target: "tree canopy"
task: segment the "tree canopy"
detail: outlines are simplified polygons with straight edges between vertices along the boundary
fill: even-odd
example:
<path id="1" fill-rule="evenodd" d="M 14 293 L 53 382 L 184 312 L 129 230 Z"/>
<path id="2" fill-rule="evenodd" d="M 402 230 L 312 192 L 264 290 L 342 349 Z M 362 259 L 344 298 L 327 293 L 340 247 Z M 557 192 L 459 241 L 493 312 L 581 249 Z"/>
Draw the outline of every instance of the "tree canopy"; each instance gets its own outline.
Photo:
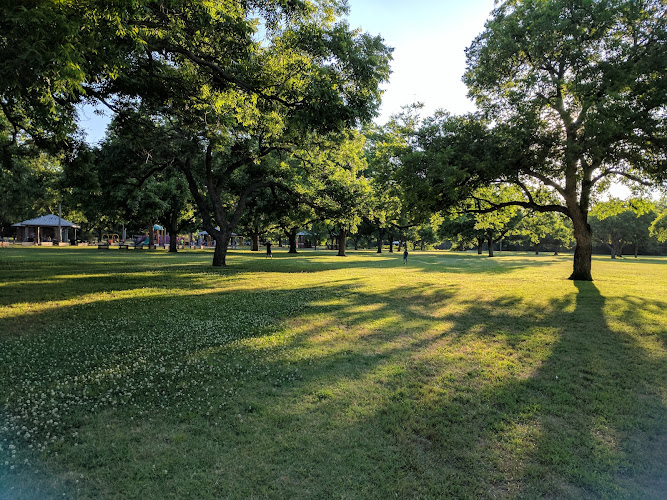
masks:
<path id="1" fill-rule="evenodd" d="M 380 83 L 388 78 L 390 51 L 378 37 L 350 29 L 342 17 L 348 9 L 344 1 L 301 1 L 259 0 L 224 2 L 173 2 L 154 0 L 121 3 L 90 0 L 85 2 L 68 1 L 2 6 L 3 61 L 17 60 L 0 78 L 0 100 L 8 134 L 3 146 L 7 152 L 20 134 L 42 139 L 48 134 L 60 141 L 73 133 L 74 105 L 86 99 L 102 102 L 121 115 L 136 110 L 145 118 L 141 130 L 155 137 L 152 124 L 169 124 L 169 137 L 192 146 L 173 155 L 172 162 L 186 178 L 190 191 L 202 215 L 204 227 L 221 243 L 227 241 L 252 193 L 284 179 L 288 163 L 281 161 L 302 145 L 304 137 L 342 133 L 375 117 L 380 101 Z M 224 265 L 225 244 L 217 246 L 214 265 Z M 147 158 L 155 160 L 159 148 L 143 148 Z M 275 162 L 275 152 L 285 156 Z M 32 29 L 26 38 L 25 27 Z"/>
<path id="2" fill-rule="evenodd" d="M 667 21 L 662 0 L 584 0 L 508 0 L 498 5 L 483 31 L 467 50 L 467 69 L 464 79 L 482 114 L 456 118 L 443 113 L 427 121 L 420 134 L 420 147 L 406 162 L 407 188 L 413 190 L 412 201 L 431 210 L 469 197 L 477 187 L 499 182 L 517 186 L 516 197 L 481 210 L 495 210 L 514 205 L 542 212 L 561 212 L 572 220 L 576 242 L 572 279 L 591 280 L 592 234 L 587 220 L 592 201 L 615 179 L 649 186 L 665 180 L 667 79 Z"/>
<path id="3" fill-rule="evenodd" d="M 155 194 L 152 214 L 176 231 L 196 207 L 203 227 L 217 242 L 213 265 L 225 265 L 227 242 L 238 225 L 256 226 L 260 217 L 268 225 L 271 209 L 293 239 L 297 226 L 318 218 L 334 227 L 344 256 L 344 238 L 364 220 L 375 227 L 380 250 L 384 231 L 395 231 L 401 241 L 418 236 L 415 228 L 437 216 L 459 212 L 469 215 L 444 221 L 441 234 L 464 226 L 492 244 L 504 235 L 530 229 L 535 246 L 547 234 L 542 223 L 556 224 L 561 218 L 523 217 L 532 214 L 557 214 L 571 219 L 576 243 L 572 279 L 591 280 L 592 235 L 588 212 L 613 180 L 625 182 L 639 188 L 667 181 L 665 121 L 667 98 L 667 21 L 662 0 L 508 0 L 498 3 L 484 29 L 468 49 L 464 80 L 481 111 L 457 117 L 441 110 L 422 121 L 418 104 L 407 106 L 384 126 L 368 125 L 379 109 L 381 84 L 388 79 L 391 51 L 380 38 L 348 27 L 345 0 L 252 0 L 173 2 L 165 0 L 118 2 L 64 0 L 59 2 L 4 3 L 0 7 L 0 186 L 15 186 L 22 179 L 34 179 L 49 157 L 60 159 L 67 198 L 76 206 L 76 195 L 88 190 L 101 194 L 100 175 L 115 176 L 130 189 L 146 189 L 145 207 Z M 89 100 L 105 104 L 116 116 L 101 152 L 85 149 L 76 135 L 76 106 Z M 103 195 L 98 206 L 85 207 L 89 217 L 125 218 L 137 203 L 105 207 Z M 253 215 L 243 222 L 243 213 L 251 206 Z M 422 239 L 437 230 L 432 226 Z"/>

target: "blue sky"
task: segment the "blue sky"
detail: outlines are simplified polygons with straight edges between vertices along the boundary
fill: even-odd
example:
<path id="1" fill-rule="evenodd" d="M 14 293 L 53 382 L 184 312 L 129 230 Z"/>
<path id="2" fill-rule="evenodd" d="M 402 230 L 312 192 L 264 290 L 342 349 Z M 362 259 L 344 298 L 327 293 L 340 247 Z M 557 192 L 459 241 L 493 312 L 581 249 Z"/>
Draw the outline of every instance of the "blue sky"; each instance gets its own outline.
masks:
<path id="1" fill-rule="evenodd" d="M 385 123 L 389 116 L 400 111 L 401 106 L 417 101 L 425 103 L 424 115 L 428 115 L 440 107 L 456 114 L 474 110 L 474 104 L 466 98 L 467 90 L 461 79 L 465 70 L 465 49 L 484 28 L 484 24 L 494 6 L 494 0 L 348 0 L 350 8 L 349 20 L 351 27 L 358 27 L 372 34 L 380 34 L 388 45 L 394 47 L 391 79 L 385 90 L 379 123 Z"/>
<path id="2" fill-rule="evenodd" d="M 385 92 L 378 123 L 385 123 L 390 115 L 400 111 L 400 107 L 417 101 L 425 103 L 423 114 L 428 115 L 437 109 L 442 108 L 457 114 L 473 110 L 474 106 L 466 97 L 466 88 L 461 79 L 466 66 L 464 50 L 483 29 L 485 21 L 493 8 L 494 0 L 348 0 L 350 11 L 348 19 L 350 26 L 383 37 L 386 44 L 394 48 L 391 79 L 383 88 Z M 97 143 L 102 139 L 109 117 L 98 117 L 93 112 L 93 108 L 85 106 L 80 114 L 80 125 L 86 132 L 88 142 Z"/>

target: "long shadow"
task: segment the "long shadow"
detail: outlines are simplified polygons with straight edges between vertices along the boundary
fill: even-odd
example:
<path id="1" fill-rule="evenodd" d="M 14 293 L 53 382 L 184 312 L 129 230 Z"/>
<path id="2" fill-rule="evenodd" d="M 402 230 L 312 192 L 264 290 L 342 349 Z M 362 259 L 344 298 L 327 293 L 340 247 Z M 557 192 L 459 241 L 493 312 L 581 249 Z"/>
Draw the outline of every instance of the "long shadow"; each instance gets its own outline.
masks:
<path id="1" fill-rule="evenodd" d="M 86 316 L 86 306 L 71 306 L 66 313 L 78 318 L 82 325 L 96 317 L 94 336 L 80 325 L 65 330 L 61 327 L 4 343 L 1 358 L 3 415 L 13 433 L 31 419 L 30 432 L 41 439 L 52 434 L 54 417 L 65 422 L 68 435 L 80 426 L 89 425 L 90 412 L 109 411 L 119 404 L 141 419 L 145 414 L 185 408 L 190 413 L 194 399 L 202 396 L 200 383 L 213 384 L 215 393 L 232 389 L 251 375 L 257 376 L 252 367 L 252 356 L 243 355 L 233 344 L 265 335 L 272 322 L 289 316 L 310 302 L 340 299 L 342 290 L 338 282 L 329 287 L 307 288 L 282 292 L 279 302 L 272 301 L 273 290 L 245 293 L 219 292 L 207 297 L 204 305 L 200 295 L 180 296 L 173 312 L 195 318 L 203 304 L 208 311 L 218 305 L 225 309 L 221 314 L 210 313 L 200 321 L 190 320 L 187 331 L 161 331 L 151 318 L 153 313 L 157 316 L 171 305 L 164 297 L 141 300 L 141 316 L 133 316 L 128 308 L 138 305 L 136 300 L 121 299 L 117 305 L 101 304 L 90 318 Z M 296 380 L 281 360 L 263 363 L 271 374 L 260 379 L 276 386 Z M 350 351 L 327 356 L 325 370 L 343 366 L 350 358 Z M 105 309 L 120 312 L 125 318 L 125 322 L 100 320 L 99 316 Z M 363 363 L 370 368 L 392 353 L 366 354 Z M 325 306 L 312 306 L 313 314 L 325 313 L 330 309 Z M 349 321 L 363 321 L 368 318 L 360 313 L 357 317 L 348 316 Z M 36 399 L 40 401 L 39 407 L 24 412 Z M 400 336 L 400 329 L 391 328 L 391 337 Z M 264 324 L 255 322 L 258 316 L 269 320 Z M 403 293 L 417 294 L 416 290 L 403 288 Z M 12 386 L 21 380 L 18 393 Z M 41 348 L 47 342 L 52 343 L 48 349 Z"/>
<path id="2" fill-rule="evenodd" d="M 148 287 L 161 288 L 173 287 L 176 278 L 179 287 L 206 287 L 205 279 L 209 277 L 227 277 L 237 275 L 241 270 L 229 269 L 216 269 L 207 267 L 202 255 L 179 255 L 158 254 L 138 256 L 130 256 L 116 251 L 112 254 L 99 256 L 88 251 L 84 254 L 49 249 L 41 252 L 33 251 L 28 254 L 30 259 L 14 259 L 8 269 L 0 268 L 0 306 L 28 302 L 67 301 L 91 294 L 100 294 L 144 288 Z"/>
<path id="3" fill-rule="evenodd" d="M 324 286 L 283 291 L 227 292 L 120 300 L 107 304 L 73 306 L 59 314 L 76 316 L 81 324 L 68 331 L 53 329 L 59 336 L 49 359 L 37 361 L 41 340 L 4 343 L 13 349 L 1 353 L 4 381 L 22 380 L 23 394 L 3 394 L 3 402 L 23 402 L 59 385 L 63 394 L 80 396 L 67 421 L 71 432 L 109 425 L 118 432 L 98 435 L 96 443 L 81 442 L 83 451 L 75 453 L 69 436 L 62 466 L 84 471 L 111 470 L 111 485 L 134 473 L 147 492 L 157 482 L 169 481 L 175 495 L 185 495 L 189 478 L 175 471 L 171 478 L 146 476 L 139 448 L 150 445 L 150 432 L 134 433 L 135 422 L 150 415 L 144 427 L 181 429 L 210 412 L 210 425 L 195 430 L 211 444 L 196 450 L 175 438 L 148 457 L 167 457 L 177 470 L 191 471 L 190 463 L 196 463 L 212 497 L 248 498 L 263 490 L 267 497 L 495 497 L 563 497 L 660 496 L 664 482 L 664 450 L 665 410 L 654 380 L 666 380 L 663 360 L 646 352 L 633 335 L 612 330 L 605 317 L 606 300 L 592 283 L 575 282 L 576 291 L 541 308 L 509 295 L 485 302 L 457 300 L 457 287 L 394 286 L 380 292 L 367 292 L 350 279 Z M 160 329 L 160 318 L 184 327 L 177 331 Z M 639 315 L 620 316 L 632 326 L 643 324 Z M 208 408 L 207 401 L 223 399 L 225 406 Z M 99 419 L 85 414 L 91 408 L 104 413 Z M 94 323 L 99 331 L 92 337 L 84 328 Z M 650 306 L 658 309 L 665 304 L 655 300 Z M 229 465 L 217 471 L 216 461 Z M 279 331 L 278 346 L 270 342 Z M 94 319 L 106 311 L 109 319 Z M 65 358 L 69 363 L 53 370 Z M 17 364 L 8 369 L 9 357 Z"/>
<path id="4" fill-rule="evenodd" d="M 273 256 L 279 265 L 262 264 L 261 260 L 253 264 L 244 263 L 243 267 L 261 269 L 262 272 L 308 272 L 309 266 L 318 271 L 327 271 L 349 269 L 366 269 L 403 267 L 402 253 L 391 254 L 387 253 L 379 254 L 367 251 L 349 252 L 348 257 L 337 257 L 332 251 L 324 251 L 320 253 L 312 251 L 305 251 L 297 254 L 277 253 Z M 525 259 L 518 255 L 500 256 L 492 259 L 485 256 L 479 256 L 471 254 L 460 254 L 445 253 L 439 254 L 411 252 L 408 263 L 411 268 L 420 268 L 427 272 L 440 273 L 482 273 L 499 274 L 510 273 L 518 269 L 533 267 L 537 268 L 554 264 L 554 259 L 561 260 L 557 257 L 544 256 L 537 260 L 527 253 Z M 332 259 L 322 263 L 321 256 L 326 256 Z"/>
<path id="5" fill-rule="evenodd" d="M 402 265 L 400 259 L 389 258 L 370 253 L 364 254 L 365 260 L 344 260 L 334 263 L 322 263 L 318 256 L 298 257 L 283 255 L 274 262 L 259 259 L 255 262 L 249 261 L 223 269 L 208 267 L 208 255 L 200 253 L 189 254 L 185 252 L 174 255 L 161 253 L 147 254 L 149 259 L 117 251 L 101 255 L 68 251 L 64 249 L 43 249 L 11 254 L 11 271 L 0 269 L 0 306 L 9 306 L 22 303 L 58 301 L 57 307 L 61 309 L 70 307 L 62 302 L 97 294 L 102 294 L 146 288 L 168 288 L 173 286 L 175 272 L 180 274 L 176 277 L 182 288 L 206 287 L 205 279 L 209 277 L 232 276 L 249 271 L 285 273 L 295 272 L 324 272 L 342 269 L 369 269 L 398 267 Z M 488 262 L 472 256 L 462 259 L 458 256 L 450 258 L 430 256 L 428 263 L 416 262 L 410 265 L 429 273 L 508 273 L 520 267 L 551 264 L 547 261 L 536 263 L 518 264 L 501 261 Z M 37 309 L 14 319 L 3 331 L 24 330 L 26 322 L 32 321 L 39 322 Z M 372 267 L 367 266 L 368 256 L 377 261 Z M 74 274 L 72 265 L 79 265 Z"/>
<path id="6" fill-rule="evenodd" d="M 605 300 L 592 283 L 576 283 L 576 296 L 554 301 L 548 310 L 526 307 L 522 313 L 535 318 L 529 331 L 510 328 L 512 315 L 504 312 L 507 306 L 520 306 L 513 297 L 486 304 L 470 304 L 465 313 L 443 318 L 456 324 L 441 334 L 396 344 L 396 340 L 415 330 L 412 324 L 422 313 L 404 310 L 401 318 L 389 326 L 400 330 L 399 336 L 383 331 L 352 349 L 348 347 L 317 359 L 318 371 L 309 370 L 307 361 L 296 363 L 300 380 L 291 384 L 293 403 L 285 407 L 283 401 L 263 410 L 283 433 L 307 424 L 309 414 L 321 412 L 323 421 L 332 418 L 329 406 L 344 414 L 356 406 L 355 398 L 369 397 L 362 388 L 345 395 L 336 389 L 353 380 L 379 393 L 382 404 L 333 430 L 321 428 L 323 448 L 331 447 L 337 474 L 352 474 L 377 496 L 392 494 L 409 497 L 436 496 L 495 496 L 592 498 L 615 496 L 659 497 L 664 489 L 664 452 L 665 408 L 652 380 L 656 373 L 664 380 L 664 364 L 652 357 L 630 336 L 609 329 L 604 314 Z M 354 454 L 375 453 L 381 463 L 364 464 L 374 470 L 351 470 L 337 443 L 350 441 L 350 435 L 360 440 Z M 457 362 L 456 355 L 440 362 L 428 352 L 442 348 L 443 343 L 463 348 L 483 344 L 481 349 L 467 348 L 465 362 Z M 521 358 L 539 347 L 540 341 L 547 343 L 545 356 L 533 365 Z M 333 322 L 362 324 L 368 317 L 350 317 L 342 307 Z M 366 451 L 369 435 L 382 444 L 381 450 Z M 382 469 L 382 483 L 373 483 L 376 469 Z M 311 487 L 320 478 L 299 478 Z M 338 490 L 321 488 L 321 495 L 335 494 Z M 540 329 L 553 330 L 552 334 L 540 335 Z M 498 365 L 510 368 L 497 373 Z M 566 312 L 574 299 L 574 311 Z M 390 303 L 398 298 L 386 296 Z M 310 398 L 310 406 L 301 403 Z M 365 302 L 361 296 L 354 303 Z"/>

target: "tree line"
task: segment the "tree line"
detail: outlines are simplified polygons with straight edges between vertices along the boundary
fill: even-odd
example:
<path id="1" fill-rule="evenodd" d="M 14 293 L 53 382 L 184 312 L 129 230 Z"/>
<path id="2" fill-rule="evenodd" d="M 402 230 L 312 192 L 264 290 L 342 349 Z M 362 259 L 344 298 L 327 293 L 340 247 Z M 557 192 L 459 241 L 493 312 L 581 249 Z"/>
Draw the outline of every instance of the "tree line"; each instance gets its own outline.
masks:
<path id="1" fill-rule="evenodd" d="M 421 118 L 419 104 L 409 105 L 382 126 L 373 123 L 390 70 L 391 50 L 381 38 L 349 27 L 345 2 L 254 0 L 227 2 L 144 0 L 132 2 L 88 1 L 5 3 L 0 8 L 0 130 L 2 199 L 0 213 L 3 225 L 29 211 L 48 208 L 60 200 L 81 219 L 103 225 L 121 221 L 160 222 L 174 235 L 197 222 L 216 242 L 213 266 L 226 266 L 227 245 L 233 232 L 256 236 L 270 226 L 278 227 L 292 243 L 299 228 L 328 227 L 338 240 L 339 255 L 344 255 L 347 238 L 373 228 L 379 242 L 410 231 L 421 232 L 420 241 L 446 237 L 492 247 L 510 234 L 531 234 L 535 241 L 548 236 L 566 246 L 571 236 L 575 243 L 572 279 L 592 280 L 591 259 L 595 233 L 625 210 L 594 208 L 612 181 L 626 181 L 641 197 L 651 187 L 665 188 L 666 16 L 661 0 L 508 0 L 497 5 L 483 30 L 466 51 L 467 68 L 463 78 L 480 111 L 458 117 L 443 111 Z M 91 149 L 77 133 L 77 106 L 87 101 L 107 107 L 114 115 L 102 144 Z M 638 203 L 629 209 L 645 219 L 653 212 L 652 235 L 664 238 L 664 204 L 641 210 Z M 608 237 L 612 249 L 630 238 Z"/>

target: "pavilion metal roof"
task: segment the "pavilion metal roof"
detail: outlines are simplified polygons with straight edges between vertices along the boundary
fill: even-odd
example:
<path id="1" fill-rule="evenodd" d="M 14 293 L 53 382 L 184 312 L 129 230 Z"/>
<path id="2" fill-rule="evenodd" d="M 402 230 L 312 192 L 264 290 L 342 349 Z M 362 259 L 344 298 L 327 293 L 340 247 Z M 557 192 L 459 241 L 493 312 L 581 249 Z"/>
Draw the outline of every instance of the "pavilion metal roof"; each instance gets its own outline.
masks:
<path id="1" fill-rule="evenodd" d="M 12 227 L 24 227 L 28 226 L 33 227 L 39 226 L 40 227 L 59 227 L 59 217 L 56 215 L 50 214 L 13 224 Z M 80 226 L 64 219 L 60 217 L 60 227 L 70 227 L 79 229 Z"/>

